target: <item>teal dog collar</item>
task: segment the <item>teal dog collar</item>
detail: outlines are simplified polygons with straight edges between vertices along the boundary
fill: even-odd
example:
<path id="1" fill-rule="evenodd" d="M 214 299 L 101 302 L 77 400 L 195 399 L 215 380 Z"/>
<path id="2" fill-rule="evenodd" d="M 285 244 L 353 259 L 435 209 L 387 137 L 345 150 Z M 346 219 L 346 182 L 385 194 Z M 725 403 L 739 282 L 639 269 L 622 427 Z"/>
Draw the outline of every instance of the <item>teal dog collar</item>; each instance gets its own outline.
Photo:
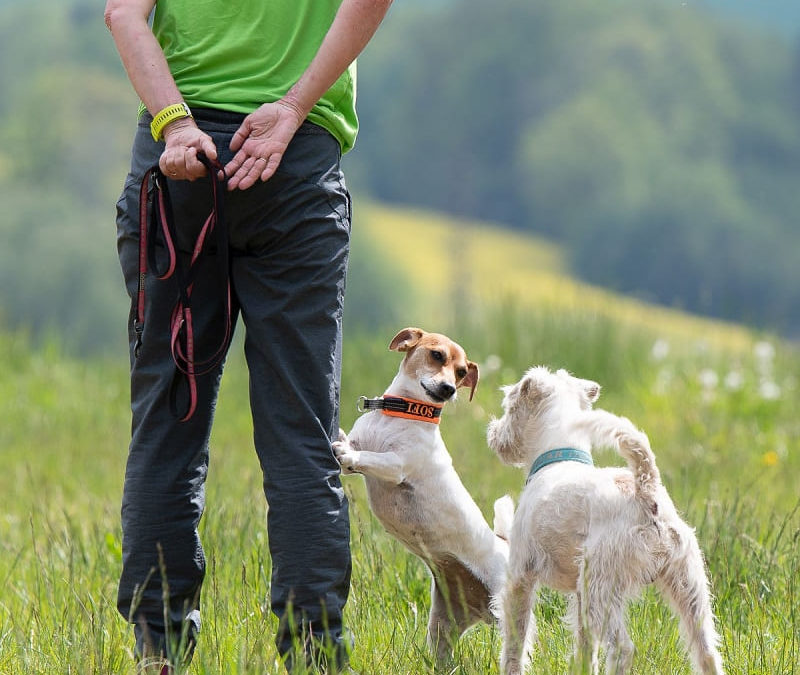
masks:
<path id="1" fill-rule="evenodd" d="M 536 472 L 551 464 L 564 461 L 575 461 L 589 465 L 593 465 L 592 455 L 586 451 L 568 447 L 566 448 L 559 448 L 548 451 L 538 456 L 534 462 L 529 473 L 527 480 L 530 480 Z"/>

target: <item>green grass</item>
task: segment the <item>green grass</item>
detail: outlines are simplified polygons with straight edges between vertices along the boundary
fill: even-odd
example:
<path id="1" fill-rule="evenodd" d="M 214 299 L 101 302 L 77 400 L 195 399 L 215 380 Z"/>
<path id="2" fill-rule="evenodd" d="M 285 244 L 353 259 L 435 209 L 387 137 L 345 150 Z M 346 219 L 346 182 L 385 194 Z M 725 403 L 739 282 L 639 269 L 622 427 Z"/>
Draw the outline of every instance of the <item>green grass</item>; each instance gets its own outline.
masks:
<path id="1" fill-rule="evenodd" d="M 800 357 L 791 347 L 773 341 L 774 355 L 755 339 L 710 342 L 694 331 L 677 338 L 674 326 L 662 333 L 658 325 L 621 325 L 612 316 L 583 309 L 531 308 L 513 301 L 482 305 L 476 300 L 467 316 L 426 319 L 425 328 L 449 332 L 481 366 L 483 376 L 472 404 L 464 398 L 446 409 L 441 430 L 463 481 L 488 517 L 493 500 L 504 493 L 518 494 L 524 479 L 521 472 L 502 465 L 486 447 L 484 433 L 489 415 L 500 413 L 500 385 L 515 381 L 528 366 L 543 363 L 598 380 L 605 388 L 598 404 L 633 420 L 649 433 L 664 479 L 679 509 L 695 527 L 708 560 L 727 672 L 778 675 L 800 672 L 800 591 L 800 513 L 797 484 L 800 473 L 798 398 Z M 0 336 L 0 503 L 0 674 L 132 673 L 132 635 L 114 607 L 120 565 L 119 503 L 129 428 L 126 363 L 73 361 L 52 347 L 31 351 L 24 336 Z M 204 622 L 200 645 L 189 672 L 198 675 L 280 673 L 272 644 L 276 624 L 268 609 L 270 568 L 260 470 L 252 447 L 245 367 L 236 342 L 224 378 L 214 434 L 203 537 L 209 564 L 203 594 Z M 435 672 L 425 646 L 429 582 L 424 566 L 384 532 L 368 509 L 361 477 L 343 479 L 352 504 L 353 585 L 346 617 L 355 637 L 353 668 L 366 675 L 411 675 Z M 637 648 L 634 673 L 690 673 L 673 616 L 650 591 L 630 609 L 631 633 Z M 367 335 L 348 335 L 344 357 L 342 426 L 353 424 L 357 396 L 379 394 L 397 369 L 398 357 L 386 348 L 398 325 Z M 541 640 L 530 672 L 566 673 L 571 639 L 560 620 L 565 600 L 546 590 L 537 609 Z M 491 626 L 478 626 L 461 640 L 452 664 L 438 672 L 463 674 L 496 673 L 500 638 Z M 601 452 L 598 464 L 622 464 L 613 453 Z M 667 335 L 669 352 L 657 341 Z"/>

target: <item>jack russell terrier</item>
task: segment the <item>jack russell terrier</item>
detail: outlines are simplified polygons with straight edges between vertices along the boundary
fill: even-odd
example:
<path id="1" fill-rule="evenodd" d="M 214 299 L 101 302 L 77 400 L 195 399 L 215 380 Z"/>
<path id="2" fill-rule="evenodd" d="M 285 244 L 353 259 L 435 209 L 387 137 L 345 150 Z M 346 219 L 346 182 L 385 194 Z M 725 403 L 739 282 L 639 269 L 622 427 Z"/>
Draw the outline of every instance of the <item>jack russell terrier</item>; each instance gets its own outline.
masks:
<path id="1" fill-rule="evenodd" d="M 480 510 L 460 480 L 440 434 L 439 419 L 444 404 L 455 398 L 458 387 L 470 387 L 470 401 L 479 380 L 478 366 L 467 359 L 464 349 L 446 336 L 411 327 L 397 333 L 388 348 L 405 354 L 397 374 L 381 399 L 361 399 L 365 414 L 357 419 L 349 435 L 340 430 L 340 439 L 332 445 L 343 472 L 364 474 L 370 507 L 385 529 L 427 564 L 432 576 L 431 605 L 426 641 L 440 661 L 448 658 L 456 638 L 478 621 L 495 622 L 489 606 L 504 584 L 508 552 L 508 533 L 513 517 L 513 502 L 508 495 L 495 501 L 494 531 L 489 527 Z"/>

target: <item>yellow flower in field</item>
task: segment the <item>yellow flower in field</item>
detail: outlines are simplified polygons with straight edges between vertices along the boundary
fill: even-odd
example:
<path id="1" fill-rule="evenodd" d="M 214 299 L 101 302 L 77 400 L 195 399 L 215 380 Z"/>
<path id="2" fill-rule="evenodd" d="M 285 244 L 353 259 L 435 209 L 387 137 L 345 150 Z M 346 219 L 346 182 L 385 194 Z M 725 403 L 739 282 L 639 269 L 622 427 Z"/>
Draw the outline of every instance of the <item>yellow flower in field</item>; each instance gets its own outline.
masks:
<path id="1" fill-rule="evenodd" d="M 765 452 L 762 458 L 762 463 L 766 466 L 771 467 L 777 465 L 779 460 L 779 456 L 777 452 L 773 450 Z"/>

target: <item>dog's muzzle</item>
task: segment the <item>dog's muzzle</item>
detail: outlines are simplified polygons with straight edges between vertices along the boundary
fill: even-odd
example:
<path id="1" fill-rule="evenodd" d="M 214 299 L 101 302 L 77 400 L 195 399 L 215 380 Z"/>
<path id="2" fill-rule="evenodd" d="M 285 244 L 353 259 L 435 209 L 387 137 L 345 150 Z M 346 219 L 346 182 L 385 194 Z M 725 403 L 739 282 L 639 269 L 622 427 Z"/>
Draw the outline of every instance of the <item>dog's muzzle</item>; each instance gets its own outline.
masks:
<path id="1" fill-rule="evenodd" d="M 450 400 L 456 394 L 456 387 L 450 383 L 444 382 L 435 383 L 435 382 L 422 380 L 420 383 L 422 387 L 429 397 L 438 403 L 443 403 Z"/>

